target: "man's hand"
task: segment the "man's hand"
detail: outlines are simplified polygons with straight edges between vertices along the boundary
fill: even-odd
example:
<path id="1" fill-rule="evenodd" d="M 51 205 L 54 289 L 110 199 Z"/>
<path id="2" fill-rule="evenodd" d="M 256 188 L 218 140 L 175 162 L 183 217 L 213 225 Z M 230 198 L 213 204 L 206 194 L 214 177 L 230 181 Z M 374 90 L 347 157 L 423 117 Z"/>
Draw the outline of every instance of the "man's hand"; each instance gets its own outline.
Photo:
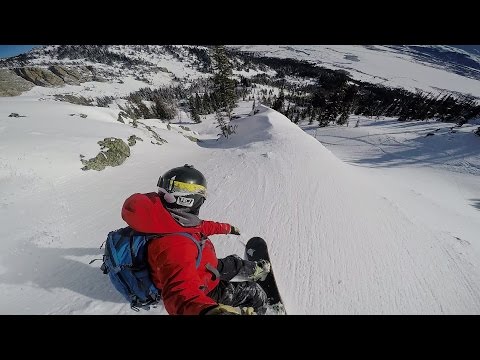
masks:
<path id="1" fill-rule="evenodd" d="M 268 261 L 264 260 L 260 260 L 256 262 L 255 261 L 255 266 L 254 273 L 249 276 L 248 278 L 253 281 L 264 281 L 271 270 L 271 265 Z"/>
<path id="2" fill-rule="evenodd" d="M 218 306 L 214 307 L 206 312 L 205 315 L 257 315 L 255 312 L 253 307 L 243 307 L 240 309 L 227 305 L 222 304 L 218 304 Z"/>
<path id="3" fill-rule="evenodd" d="M 241 312 L 237 309 L 231 306 L 222 304 L 218 304 L 218 306 L 214 307 L 206 312 L 205 315 L 241 315 Z"/>
<path id="4" fill-rule="evenodd" d="M 241 310 L 242 315 L 257 315 L 257 313 L 255 312 L 253 307 L 243 307 Z"/>

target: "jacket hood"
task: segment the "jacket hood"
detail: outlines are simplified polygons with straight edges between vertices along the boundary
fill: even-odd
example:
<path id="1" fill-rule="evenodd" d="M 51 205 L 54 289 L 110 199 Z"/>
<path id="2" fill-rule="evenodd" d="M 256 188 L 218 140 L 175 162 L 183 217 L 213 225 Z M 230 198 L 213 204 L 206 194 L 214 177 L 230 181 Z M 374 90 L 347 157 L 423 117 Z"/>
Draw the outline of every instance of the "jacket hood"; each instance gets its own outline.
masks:
<path id="1" fill-rule="evenodd" d="M 136 193 L 127 198 L 124 203 L 122 209 L 122 218 L 130 227 L 136 231 L 146 233 L 166 233 L 184 231 L 188 230 L 183 227 L 193 227 L 198 225 L 202 222 L 197 216 L 177 209 L 168 211 L 162 203 L 160 196 L 156 193 L 152 193 L 142 194 Z"/>

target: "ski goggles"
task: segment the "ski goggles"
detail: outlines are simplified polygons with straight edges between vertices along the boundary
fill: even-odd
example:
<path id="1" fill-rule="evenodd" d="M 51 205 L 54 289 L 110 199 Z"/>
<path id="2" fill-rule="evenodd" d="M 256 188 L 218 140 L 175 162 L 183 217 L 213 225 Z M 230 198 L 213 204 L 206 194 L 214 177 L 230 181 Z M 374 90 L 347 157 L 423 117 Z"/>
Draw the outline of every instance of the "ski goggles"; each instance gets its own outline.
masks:
<path id="1" fill-rule="evenodd" d="M 182 182 L 171 179 L 170 180 L 166 189 L 168 192 L 174 195 L 186 195 L 197 194 L 202 196 L 206 199 L 207 191 L 205 186 L 201 185 Z"/>

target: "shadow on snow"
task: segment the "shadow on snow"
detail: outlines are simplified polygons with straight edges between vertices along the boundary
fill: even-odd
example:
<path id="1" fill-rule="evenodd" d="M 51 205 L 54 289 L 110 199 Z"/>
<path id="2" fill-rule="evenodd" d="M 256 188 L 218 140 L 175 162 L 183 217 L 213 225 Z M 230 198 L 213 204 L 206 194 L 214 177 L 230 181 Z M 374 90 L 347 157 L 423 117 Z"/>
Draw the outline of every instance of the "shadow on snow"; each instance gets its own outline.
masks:
<path id="1" fill-rule="evenodd" d="M 260 114 L 258 115 L 231 120 L 230 124 L 237 127 L 234 134 L 231 135 L 227 138 L 223 136 L 219 135 L 219 138 L 215 139 L 209 139 L 198 142 L 198 145 L 204 148 L 217 148 L 222 149 L 245 148 L 254 143 L 267 141 L 271 139 L 272 137 L 268 130 L 272 125 L 267 116 Z"/>
<path id="2" fill-rule="evenodd" d="M 332 145 L 361 146 L 367 145 L 378 149 L 382 153 L 370 154 L 365 154 L 364 158 L 351 161 L 355 164 L 372 167 L 391 167 L 407 165 L 448 165 L 453 169 L 461 167 L 469 173 L 480 174 L 480 168 L 478 165 L 469 163 L 466 159 L 470 157 L 477 157 L 480 153 L 480 144 L 468 141 L 467 136 L 472 136 L 472 134 L 466 133 L 460 133 L 452 134 L 446 133 L 428 137 L 422 136 L 401 142 L 395 139 L 382 139 L 385 141 L 390 141 L 390 143 L 368 141 L 369 137 L 377 135 L 381 136 L 395 133 L 383 133 L 366 135 L 353 138 L 344 136 L 334 135 L 323 135 L 328 140 L 324 143 Z M 330 143 L 326 142 L 330 139 L 341 139 L 336 143 Z M 353 141 L 359 142 L 359 145 L 347 144 Z M 450 137 L 445 140 L 445 136 Z M 319 141 L 322 142 L 318 136 Z"/>
<path id="3" fill-rule="evenodd" d="M 480 210 L 480 199 L 471 199 L 469 200 L 473 203 L 471 205 L 479 210 Z"/>
<path id="4" fill-rule="evenodd" d="M 32 243 L 26 243 L 17 254 L 2 257 L 2 265 L 7 268 L 7 272 L 0 275 L 0 283 L 9 284 L 31 284 L 49 291 L 56 288 L 64 288 L 93 299 L 118 303 L 126 303 L 125 299 L 118 293 L 111 283 L 108 276 L 99 269 L 102 261 L 96 261 L 89 266 L 88 262 L 94 258 L 102 258 L 104 250 L 97 248 L 57 248 L 39 247 Z M 88 256 L 87 264 L 71 258 Z"/>

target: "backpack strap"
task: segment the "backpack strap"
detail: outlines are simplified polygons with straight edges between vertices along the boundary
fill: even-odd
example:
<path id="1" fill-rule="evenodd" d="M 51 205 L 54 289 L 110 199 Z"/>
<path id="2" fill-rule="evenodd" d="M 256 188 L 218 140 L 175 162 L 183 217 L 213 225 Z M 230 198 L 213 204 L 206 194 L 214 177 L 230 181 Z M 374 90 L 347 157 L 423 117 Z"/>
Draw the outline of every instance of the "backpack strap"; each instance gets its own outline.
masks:
<path id="1" fill-rule="evenodd" d="M 194 242 L 197 247 L 198 253 L 196 261 L 196 266 L 197 270 L 200 265 L 202 257 L 204 247 L 207 239 L 202 237 L 201 241 L 197 241 L 193 235 L 189 233 L 184 232 L 176 233 L 176 234 L 179 235 L 189 238 Z"/>
<path id="2" fill-rule="evenodd" d="M 197 240 L 192 234 L 185 232 L 177 232 L 173 233 L 164 233 L 160 234 L 150 235 L 149 238 L 150 239 L 158 237 L 163 237 L 171 235 L 178 235 L 189 238 L 196 245 L 198 252 L 197 258 L 196 261 L 196 266 L 197 270 L 200 265 L 203 251 L 207 238 L 202 235 L 202 237 L 200 241 Z"/>

